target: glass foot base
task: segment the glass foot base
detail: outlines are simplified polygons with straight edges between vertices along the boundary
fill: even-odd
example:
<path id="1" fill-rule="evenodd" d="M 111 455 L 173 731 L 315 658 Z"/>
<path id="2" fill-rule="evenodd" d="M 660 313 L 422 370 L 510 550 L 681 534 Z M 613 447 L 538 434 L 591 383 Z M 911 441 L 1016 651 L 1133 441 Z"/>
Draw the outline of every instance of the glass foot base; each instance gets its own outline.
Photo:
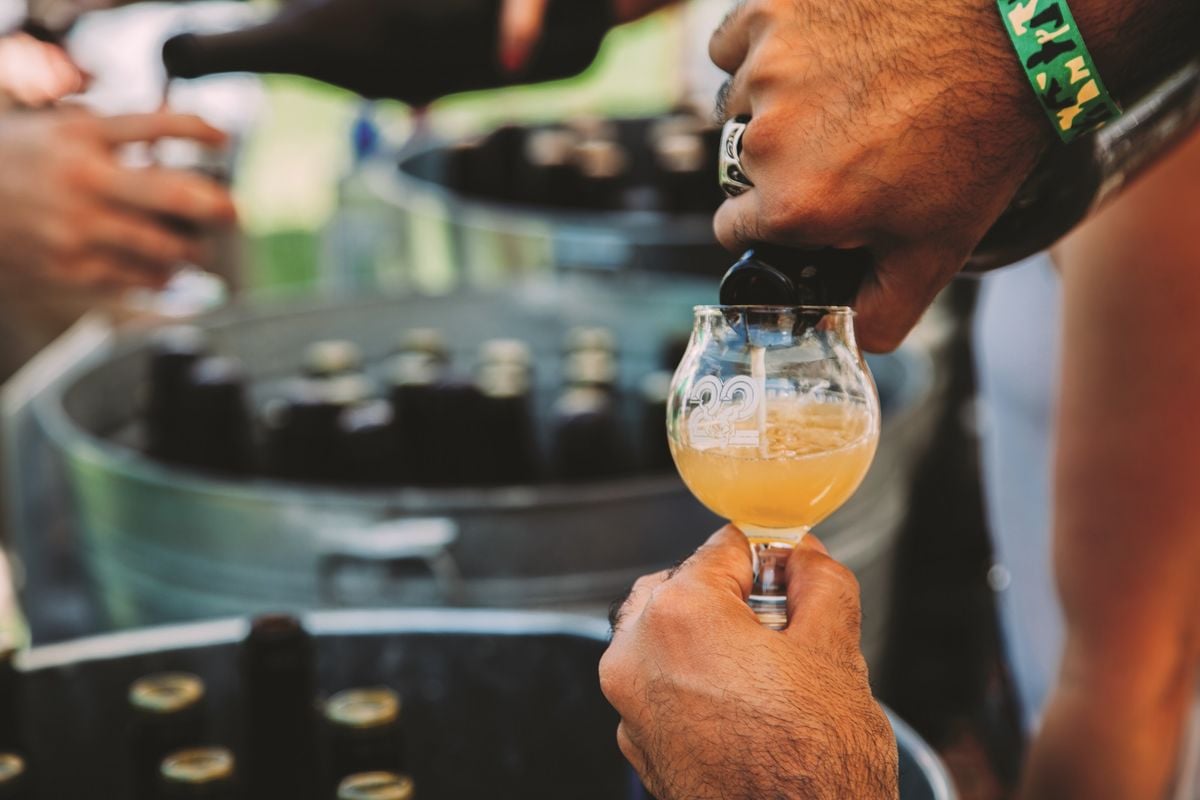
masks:
<path id="1" fill-rule="evenodd" d="M 774 630 L 783 630 L 787 624 L 786 597 L 751 594 L 748 599 L 748 604 L 757 617 L 760 623 L 765 627 Z"/>

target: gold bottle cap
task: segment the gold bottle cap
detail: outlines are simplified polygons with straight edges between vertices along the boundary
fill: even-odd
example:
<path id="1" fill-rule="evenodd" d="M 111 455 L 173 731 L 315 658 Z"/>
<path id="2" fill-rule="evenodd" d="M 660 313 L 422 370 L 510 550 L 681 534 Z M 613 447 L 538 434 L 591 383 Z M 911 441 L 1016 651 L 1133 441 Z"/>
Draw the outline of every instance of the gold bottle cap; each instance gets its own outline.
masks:
<path id="1" fill-rule="evenodd" d="M 477 372 L 476 385 L 485 397 L 496 399 L 509 399 L 524 396 L 530 392 L 530 378 L 528 370 L 521 366 L 501 363 L 483 364 Z"/>
<path id="2" fill-rule="evenodd" d="M 583 140 L 615 140 L 619 133 L 617 125 L 614 121 L 604 117 L 592 114 L 582 114 L 571 117 L 566 123 L 567 128 Z"/>
<path id="3" fill-rule="evenodd" d="M 392 386 L 429 386 L 435 384 L 443 376 L 443 363 L 425 352 L 406 352 L 396 356 L 388 362 L 387 371 L 388 379 Z"/>
<path id="4" fill-rule="evenodd" d="M 399 718 L 401 706 L 400 698 L 396 692 L 386 687 L 366 688 L 345 690 L 334 695 L 326 702 L 325 715 L 329 722 L 339 727 L 357 730 L 364 730 L 382 727 L 392 724 Z"/>
<path id="5" fill-rule="evenodd" d="M 628 159 L 623 149 L 615 142 L 600 140 L 590 140 L 577 145 L 574 152 L 574 158 L 581 174 L 588 178 L 599 179 L 609 179 L 616 178 L 624 174 L 628 166 Z"/>
<path id="6" fill-rule="evenodd" d="M 532 348 L 522 340 L 498 338 L 485 341 L 480 349 L 480 361 L 485 364 L 510 364 L 529 368 L 533 367 L 534 359 Z"/>
<path id="7" fill-rule="evenodd" d="M 656 146 L 655 153 L 659 166 L 667 172 L 686 173 L 699 171 L 705 168 L 707 155 L 702 137 L 691 134 L 673 134 L 660 139 Z"/>
<path id="8" fill-rule="evenodd" d="M 164 781 L 174 784 L 199 785 L 229 780 L 233 778 L 235 763 L 234 756 L 228 749 L 220 747 L 201 747 L 181 750 L 168 755 L 161 763 L 160 773 Z"/>
<path id="9" fill-rule="evenodd" d="M 612 412 L 612 402 L 610 398 L 605 392 L 592 388 L 571 388 L 564 392 L 555 403 L 554 410 L 555 414 L 561 417 L 575 417 L 592 414 Z"/>
<path id="10" fill-rule="evenodd" d="M 18 780 L 24 775 L 26 768 L 24 759 L 19 754 L 7 753 L 0 753 L 0 786 L 4 786 Z"/>
<path id="11" fill-rule="evenodd" d="M 339 785 L 337 793 L 338 800 L 411 800 L 414 795 L 414 783 L 408 776 L 385 772 L 369 772 L 348 776 Z"/>
<path id="12" fill-rule="evenodd" d="M 345 340 L 326 340 L 312 343 L 307 349 L 304 359 L 304 371 L 311 376 L 320 377 L 330 377 L 340 374 L 356 372 L 362 368 L 363 358 L 361 350 L 355 343 Z"/>
<path id="13" fill-rule="evenodd" d="M 616 337 L 611 329 L 604 327 L 588 327 L 583 326 L 570 329 L 564 337 L 564 348 L 567 353 L 585 350 L 598 350 L 612 353 L 616 352 Z"/>
<path id="14" fill-rule="evenodd" d="M 565 382 L 571 386 L 586 386 L 609 387 L 616 383 L 618 372 L 617 363 L 611 353 L 597 350 L 585 350 L 572 353 L 567 359 L 564 368 Z"/>
<path id="15" fill-rule="evenodd" d="M 375 388 L 369 379 L 360 374 L 344 374 L 314 381 L 316 391 L 323 402 L 339 406 L 345 407 L 364 402 L 372 398 L 375 392 Z"/>
<path id="16" fill-rule="evenodd" d="M 700 133 L 706 125 L 705 119 L 697 113 L 685 112 L 679 112 L 666 115 L 657 119 L 651 124 L 648 137 L 652 146 L 668 137 L 678 135 L 695 135 Z"/>
<path id="17" fill-rule="evenodd" d="M 525 143 L 525 157 L 529 164 L 538 167 L 552 167 L 565 166 L 570 163 L 577 137 L 571 132 L 557 127 L 532 131 L 528 136 Z"/>
<path id="18" fill-rule="evenodd" d="M 430 356 L 439 361 L 446 362 L 449 358 L 449 349 L 441 332 L 433 328 L 414 328 L 401 334 L 396 352 L 401 353 L 421 353 Z"/>
<path id="19" fill-rule="evenodd" d="M 194 674 L 179 672 L 177 673 L 158 673 L 145 676 L 135 681 L 130 687 L 128 695 L 129 704 L 137 710 L 152 714 L 173 714 L 195 706 L 202 700 L 205 690 L 203 680 Z"/>

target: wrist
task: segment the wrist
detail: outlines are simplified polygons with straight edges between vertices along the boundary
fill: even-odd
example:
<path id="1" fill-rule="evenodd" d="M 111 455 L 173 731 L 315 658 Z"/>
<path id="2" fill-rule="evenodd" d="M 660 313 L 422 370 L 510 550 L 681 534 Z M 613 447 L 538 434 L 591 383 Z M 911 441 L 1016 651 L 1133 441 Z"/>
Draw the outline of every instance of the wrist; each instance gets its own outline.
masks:
<path id="1" fill-rule="evenodd" d="M 1135 101 L 1148 89 L 1197 53 L 1196 42 L 1200 34 L 1200 4 L 1192 0 L 1143 0 L 1136 2 L 1117 0 L 1069 0 L 1071 11 L 1098 70 L 1113 96 L 1124 105 Z"/>

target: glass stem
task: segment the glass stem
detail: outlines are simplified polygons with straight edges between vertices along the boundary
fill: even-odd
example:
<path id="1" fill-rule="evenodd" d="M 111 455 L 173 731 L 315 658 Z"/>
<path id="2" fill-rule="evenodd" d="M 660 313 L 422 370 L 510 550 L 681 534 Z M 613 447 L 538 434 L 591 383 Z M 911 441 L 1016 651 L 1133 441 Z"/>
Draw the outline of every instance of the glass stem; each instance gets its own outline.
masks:
<path id="1" fill-rule="evenodd" d="M 751 540 L 750 545 L 753 563 L 753 586 L 747 602 L 763 626 L 780 631 L 787 626 L 787 563 L 796 542 L 779 540 Z"/>

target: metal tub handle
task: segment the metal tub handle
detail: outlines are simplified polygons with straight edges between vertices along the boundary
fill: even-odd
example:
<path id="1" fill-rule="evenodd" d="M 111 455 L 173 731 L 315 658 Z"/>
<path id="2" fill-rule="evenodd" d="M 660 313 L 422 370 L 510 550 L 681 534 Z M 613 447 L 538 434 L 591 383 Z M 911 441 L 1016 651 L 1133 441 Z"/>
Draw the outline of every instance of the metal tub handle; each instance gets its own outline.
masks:
<path id="1" fill-rule="evenodd" d="M 461 572 L 451 551 L 459 536 L 458 525 L 453 519 L 437 517 L 391 519 L 368 526 L 330 531 L 323 537 L 326 545 L 318 563 L 318 580 L 321 603 L 327 606 L 362 606 L 428 604 L 457 605 L 463 603 L 464 587 Z"/>

